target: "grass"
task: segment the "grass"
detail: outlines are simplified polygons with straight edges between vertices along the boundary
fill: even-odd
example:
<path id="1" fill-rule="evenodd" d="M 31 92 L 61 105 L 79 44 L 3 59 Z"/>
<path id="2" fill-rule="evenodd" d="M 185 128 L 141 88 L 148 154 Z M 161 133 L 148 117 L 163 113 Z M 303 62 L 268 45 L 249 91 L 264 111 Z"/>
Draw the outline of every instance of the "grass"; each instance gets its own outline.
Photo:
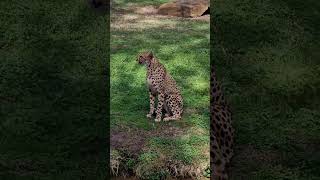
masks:
<path id="1" fill-rule="evenodd" d="M 126 138 L 135 139 L 129 132 L 139 131 L 150 135 L 143 139 L 144 145 L 139 152 L 134 153 L 130 152 L 130 147 L 125 145 L 114 149 L 126 155 L 129 160 L 124 160 L 122 168 L 131 172 L 141 178 L 150 179 L 157 179 L 172 176 L 186 175 L 182 168 L 190 167 L 199 168 L 203 171 L 209 164 L 209 114 L 208 110 L 209 104 L 209 22 L 190 20 L 179 18 L 169 18 L 139 15 L 130 10 L 137 7 L 149 5 L 151 1 L 133 1 L 130 5 L 118 3 L 123 1 L 117 1 L 117 5 L 112 15 L 111 32 L 111 128 L 115 135 L 124 128 L 128 131 Z M 178 122 L 165 122 L 157 123 L 146 118 L 149 108 L 148 91 L 146 85 L 146 68 L 136 62 L 137 54 L 144 50 L 152 50 L 156 56 L 164 65 L 177 82 L 181 90 L 184 101 L 184 114 L 182 120 Z M 170 172 L 174 165 L 180 172 Z M 163 3 L 163 1 L 152 1 L 153 5 Z M 126 14 L 116 14 L 126 9 Z M 196 174 L 202 176 L 203 172 Z M 135 165 L 131 166 L 134 160 Z"/>
<path id="2" fill-rule="evenodd" d="M 106 101 L 107 64 L 108 52 L 108 19 L 107 15 L 97 14 L 82 1 L 14 1 L 2 0 L 0 4 L 0 78 L 0 101 L 1 105 L 0 114 L 0 172 L 1 179 L 30 179 L 34 177 L 41 179 L 104 179 L 106 175 L 105 168 L 107 164 L 105 160 L 108 149 L 106 144 L 107 124 L 106 117 L 108 113 Z"/>
<path id="3" fill-rule="evenodd" d="M 268 1 L 254 1 L 250 0 L 240 1 L 224 1 L 216 0 L 213 5 L 212 24 L 215 29 L 212 33 L 212 58 L 215 62 L 219 78 L 223 83 L 225 91 L 232 106 L 234 118 L 233 122 L 236 130 L 236 147 L 235 156 L 232 162 L 231 169 L 232 179 L 319 179 L 320 157 L 320 130 L 319 126 L 320 108 L 320 97 L 319 32 L 319 1 L 309 0 L 302 4 L 295 0 Z"/>

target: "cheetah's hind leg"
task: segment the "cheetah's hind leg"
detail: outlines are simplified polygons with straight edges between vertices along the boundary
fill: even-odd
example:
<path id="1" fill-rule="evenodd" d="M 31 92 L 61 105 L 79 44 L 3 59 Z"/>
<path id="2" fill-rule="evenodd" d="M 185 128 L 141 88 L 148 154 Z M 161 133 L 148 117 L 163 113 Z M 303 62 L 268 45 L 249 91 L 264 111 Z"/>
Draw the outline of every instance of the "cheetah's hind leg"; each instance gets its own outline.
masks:
<path id="1" fill-rule="evenodd" d="M 171 116 L 172 113 L 171 112 L 168 106 L 166 101 L 165 100 L 164 105 L 163 112 L 165 113 L 164 117 L 166 118 Z"/>
<path id="2" fill-rule="evenodd" d="M 181 104 L 177 103 L 173 103 L 171 102 L 175 102 L 175 96 L 168 96 L 168 98 L 166 100 L 166 104 L 168 111 L 171 114 L 167 114 L 170 115 L 166 117 L 162 120 L 164 121 L 177 120 L 181 119 L 182 109 L 179 105 Z"/>
<path id="3" fill-rule="evenodd" d="M 181 110 L 177 108 L 172 108 L 175 110 L 172 110 L 173 114 L 172 112 L 173 115 L 172 116 L 168 116 L 163 119 L 163 121 L 179 120 L 181 119 Z"/>

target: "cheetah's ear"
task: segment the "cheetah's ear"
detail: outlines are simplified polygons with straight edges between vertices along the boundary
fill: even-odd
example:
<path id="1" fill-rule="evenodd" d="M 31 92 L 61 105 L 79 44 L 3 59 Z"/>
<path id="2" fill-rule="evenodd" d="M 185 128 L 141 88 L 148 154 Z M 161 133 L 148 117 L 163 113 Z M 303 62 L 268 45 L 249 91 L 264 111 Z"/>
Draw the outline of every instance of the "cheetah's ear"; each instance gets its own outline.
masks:
<path id="1" fill-rule="evenodd" d="M 152 51 L 149 51 L 148 56 L 151 60 L 154 56 Z"/>

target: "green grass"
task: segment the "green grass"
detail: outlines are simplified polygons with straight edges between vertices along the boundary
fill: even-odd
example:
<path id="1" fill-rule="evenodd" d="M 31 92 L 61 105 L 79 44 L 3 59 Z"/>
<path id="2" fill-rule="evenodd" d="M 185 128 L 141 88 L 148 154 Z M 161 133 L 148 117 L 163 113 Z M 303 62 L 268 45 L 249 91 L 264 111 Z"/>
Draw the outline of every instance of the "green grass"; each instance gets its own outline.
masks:
<path id="1" fill-rule="evenodd" d="M 209 22 L 172 18 L 165 18 L 137 16 L 129 12 L 121 15 L 114 15 L 111 27 L 111 52 L 111 129 L 115 130 L 121 127 L 144 130 L 145 133 L 152 132 L 159 132 L 160 135 L 149 137 L 145 140 L 147 146 L 137 155 L 137 163 L 133 169 L 139 177 L 150 179 L 170 176 L 165 163 L 169 160 L 176 161 L 183 165 L 189 165 L 200 166 L 200 162 L 209 164 L 208 154 L 204 154 L 209 151 L 209 114 L 208 110 L 209 104 Z M 181 90 L 184 101 L 184 114 L 182 120 L 178 122 L 163 122 L 157 123 L 152 120 L 146 118 L 149 108 L 149 99 L 148 90 L 146 84 L 146 67 L 138 64 L 136 60 L 138 53 L 145 50 L 152 50 L 155 55 L 167 69 L 177 82 Z M 183 134 L 179 134 L 175 137 L 166 137 L 161 131 L 163 127 L 167 128 L 174 127 L 183 131 Z M 138 6 L 151 4 L 151 1 L 134 1 L 133 4 Z M 130 7 L 123 4 L 117 6 L 118 9 Z M 162 3 L 162 1 L 152 1 L 153 4 Z M 123 16 L 123 19 L 118 17 Z M 126 20 L 126 18 L 133 21 Z"/>
<path id="2" fill-rule="evenodd" d="M 108 15 L 98 15 L 82 1 L 14 1 L 2 0 L 0 4 L 0 94 L 1 107 L 0 112 L 0 179 L 18 179 L 36 177 L 40 179 L 105 179 L 106 153 L 108 149 L 106 145 L 107 123 L 106 118 L 108 114 L 106 96 L 107 74 L 108 43 L 107 39 L 108 29 Z"/>
<path id="3" fill-rule="evenodd" d="M 319 15 L 320 3 L 315 0 L 309 0 L 302 3 L 296 0 L 266 1 L 255 1 L 251 0 L 239 1 L 219 1 L 214 1 L 212 19 L 213 25 L 216 29 L 212 34 L 212 59 L 215 63 L 219 78 L 222 82 L 233 109 L 234 124 L 236 131 L 236 150 L 231 169 L 232 179 L 319 179 L 320 157 L 320 130 L 319 126 L 320 110 L 320 90 L 319 37 L 320 19 Z M 245 158 L 245 154 L 249 154 L 249 158 Z"/>

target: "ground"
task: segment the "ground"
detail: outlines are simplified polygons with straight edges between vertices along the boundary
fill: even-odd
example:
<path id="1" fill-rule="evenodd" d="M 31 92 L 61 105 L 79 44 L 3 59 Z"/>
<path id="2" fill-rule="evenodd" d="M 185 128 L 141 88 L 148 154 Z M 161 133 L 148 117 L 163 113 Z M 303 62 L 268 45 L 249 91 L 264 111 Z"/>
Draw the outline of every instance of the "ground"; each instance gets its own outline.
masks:
<path id="1" fill-rule="evenodd" d="M 114 1 L 111 18 L 111 135 L 112 160 L 119 158 L 119 164 L 115 169 L 117 175 L 129 174 L 148 179 L 152 178 L 156 179 L 163 177 L 188 175 L 197 176 L 204 176 L 209 165 L 209 55 L 209 17 L 189 19 L 152 15 L 154 8 L 165 1 L 137 1 L 129 3 L 122 1 Z M 176 81 L 181 90 L 184 101 L 184 114 L 181 121 L 163 122 L 157 123 L 145 117 L 149 110 L 149 98 L 146 80 L 146 68 L 138 64 L 136 60 L 138 53 L 144 50 L 152 50 L 154 54 L 165 66 Z"/>
<path id="2" fill-rule="evenodd" d="M 226 94 L 233 110 L 233 121 L 236 132 L 235 155 L 232 161 L 230 171 L 232 179 L 320 179 L 320 157 L 320 99 L 319 28 L 320 19 L 319 15 L 320 5 L 319 1 L 309 0 L 302 3 L 296 0 L 264 1 L 246 0 L 242 1 L 226 0 L 217 0 L 211 5 L 212 9 L 212 55 L 211 59 L 215 62 L 218 73 L 218 78 L 222 81 Z"/>

